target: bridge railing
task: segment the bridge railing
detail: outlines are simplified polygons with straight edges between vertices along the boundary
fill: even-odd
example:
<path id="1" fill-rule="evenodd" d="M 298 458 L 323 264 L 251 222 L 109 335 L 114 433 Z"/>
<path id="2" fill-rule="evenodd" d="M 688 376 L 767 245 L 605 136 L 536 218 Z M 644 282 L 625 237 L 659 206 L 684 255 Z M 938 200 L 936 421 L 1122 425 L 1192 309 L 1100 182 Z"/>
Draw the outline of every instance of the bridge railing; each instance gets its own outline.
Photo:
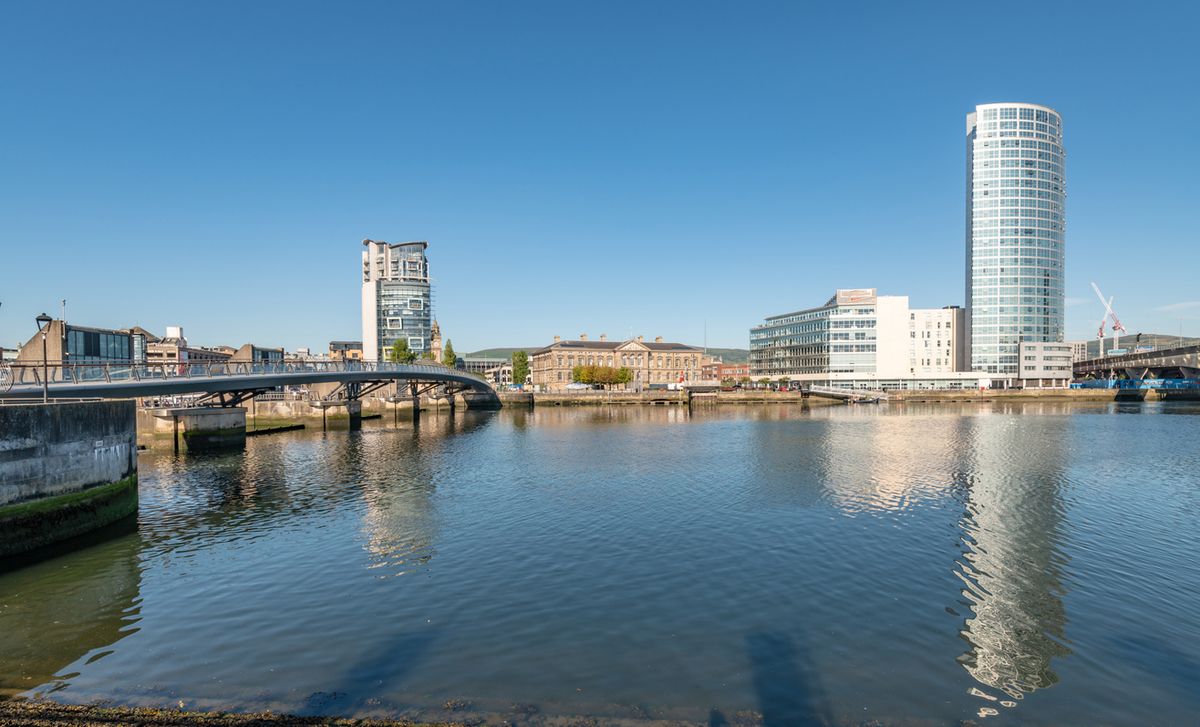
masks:
<path id="1" fill-rule="evenodd" d="M 237 376 L 300 373 L 335 373 L 356 372 L 407 373 L 431 375 L 455 374 L 475 378 L 465 372 L 435 364 L 405 364 L 378 362 L 291 361 L 166 363 L 144 363 L 122 362 L 84 363 L 49 361 L 12 363 L 4 366 L 3 376 L 0 381 L 8 386 L 42 386 L 45 381 L 52 387 L 56 385 L 128 381 L 151 381 L 195 378 L 199 379 Z"/>

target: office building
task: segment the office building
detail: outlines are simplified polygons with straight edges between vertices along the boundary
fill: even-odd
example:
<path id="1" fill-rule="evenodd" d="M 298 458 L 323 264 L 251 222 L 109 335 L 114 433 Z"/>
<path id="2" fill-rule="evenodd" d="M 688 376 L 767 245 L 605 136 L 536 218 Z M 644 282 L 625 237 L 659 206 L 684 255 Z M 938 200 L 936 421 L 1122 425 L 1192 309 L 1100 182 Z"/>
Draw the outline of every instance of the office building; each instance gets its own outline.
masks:
<path id="1" fill-rule="evenodd" d="M 248 342 L 236 350 L 228 360 L 233 363 L 272 364 L 282 364 L 284 357 L 284 350 L 280 348 L 261 347 Z"/>
<path id="2" fill-rule="evenodd" d="M 680 343 L 666 342 L 659 336 L 652 342 L 645 342 L 642 336 L 624 341 L 608 341 L 607 335 L 601 335 L 598 341 L 589 341 L 587 334 L 581 334 L 578 340 L 564 340 L 556 336 L 553 343 L 530 354 L 531 381 L 534 385 L 549 391 L 561 390 L 572 383 L 572 371 L 577 366 L 591 366 L 630 369 L 632 380 L 628 387 L 635 390 L 701 380 L 701 366 L 704 357 L 702 348 Z"/>
<path id="3" fill-rule="evenodd" d="M 909 375 L 928 375 L 968 370 L 965 359 L 966 348 L 962 339 L 965 334 L 965 310 L 958 306 L 949 306 L 939 309 L 909 309 Z"/>
<path id="4" fill-rule="evenodd" d="M 45 358 L 49 363 L 77 364 L 116 364 L 145 363 L 144 359 L 135 358 L 135 351 L 144 351 L 146 344 L 142 334 L 132 333 L 127 329 L 121 330 L 86 327 L 66 323 L 61 320 L 52 320 L 45 326 L 46 338 Z M 39 331 L 23 345 L 17 355 L 15 361 L 24 364 L 43 361 L 42 335 Z"/>
<path id="5" fill-rule="evenodd" d="M 363 345 L 361 341 L 330 341 L 328 357 L 332 361 L 361 361 L 363 358 Z"/>
<path id="6" fill-rule="evenodd" d="M 1073 377 L 1073 344 L 1068 342 L 1033 342 L 1025 341 L 1020 343 L 1018 349 L 1021 362 L 1019 376 L 1022 388 L 1067 388 Z"/>
<path id="7" fill-rule="evenodd" d="M 363 358 L 368 361 L 386 361 L 388 351 L 396 340 L 405 339 L 410 350 L 419 355 L 430 350 L 432 326 L 432 295 L 426 250 L 429 243 L 422 241 L 391 243 L 364 239 L 362 258 L 362 332 Z"/>
<path id="8" fill-rule="evenodd" d="M 508 358 L 494 357 L 458 357 L 456 368 L 463 370 L 470 373 L 485 374 L 512 361 Z"/>
<path id="9" fill-rule="evenodd" d="M 874 389 L 918 388 L 973 388 L 981 384 L 979 375 L 961 371 L 963 337 L 960 333 L 963 317 L 960 308 L 910 309 L 907 296 L 880 296 L 875 289 L 841 289 L 820 307 L 767 317 L 764 323 L 750 330 L 750 378 L 765 378 L 828 386 Z"/>
<path id="10" fill-rule="evenodd" d="M 222 351 L 189 345 L 181 326 L 166 326 L 166 335 L 161 338 L 155 336 L 145 344 L 145 359 L 147 364 L 183 364 L 218 363 L 228 361 L 232 355 Z"/>
<path id="11" fill-rule="evenodd" d="M 982 104 L 966 117 L 967 178 L 966 185 L 966 301 L 970 368 L 1002 379 L 1019 377 L 1019 343 L 1024 342 L 1062 342 L 1064 337 L 1065 309 L 1064 285 L 1065 195 L 1063 128 L 1060 115 L 1049 107 L 1024 103 Z"/>

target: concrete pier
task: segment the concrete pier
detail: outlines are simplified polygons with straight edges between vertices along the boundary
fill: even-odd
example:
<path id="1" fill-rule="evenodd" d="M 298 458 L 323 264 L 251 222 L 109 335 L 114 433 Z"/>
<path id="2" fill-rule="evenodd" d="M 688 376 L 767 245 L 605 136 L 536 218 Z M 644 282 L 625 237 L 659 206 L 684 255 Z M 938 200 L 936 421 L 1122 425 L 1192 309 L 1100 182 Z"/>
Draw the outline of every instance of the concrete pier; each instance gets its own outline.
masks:
<path id="1" fill-rule="evenodd" d="M 194 407 L 190 408 L 154 409 L 148 412 L 153 419 L 154 436 L 171 436 L 177 450 L 200 451 L 243 446 L 246 438 L 246 409 L 239 407 Z"/>
<path id="2" fill-rule="evenodd" d="M 40 404 L 0 407 L 0 568 L 6 557 L 29 553 L 116 522 L 137 512 L 137 462 L 135 408 L 134 401 L 115 401 Z"/>

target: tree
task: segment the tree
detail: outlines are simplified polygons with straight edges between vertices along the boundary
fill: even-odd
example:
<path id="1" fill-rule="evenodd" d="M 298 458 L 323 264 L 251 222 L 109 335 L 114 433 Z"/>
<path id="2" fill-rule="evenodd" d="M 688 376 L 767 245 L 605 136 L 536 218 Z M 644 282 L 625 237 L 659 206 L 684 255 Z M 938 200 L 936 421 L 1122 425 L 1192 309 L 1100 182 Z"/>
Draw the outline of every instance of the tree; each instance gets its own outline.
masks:
<path id="1" fill-rule="evenodd" d="M 577 365 L 572 368 L 571 377 L 573 382 L 577 383 L 590 384 L 594 383 L 592 379 L 593 377 L 592 367 L 581 365 Z"/>
<path id="2" fill-rule="evenodd" d="M 395 363 L 412 364 L 417 358 L 416 353 L 410 350 L 407 339 L 400 338 L 395 340 L 387 354 L 388 361 Z"/>
<path id="3" fill-rule="evenodd" d="M 743 386 L 750 384 L 752 380 L 749 376 L 741 376 L 738 381 Z"/>
<path id="4" fill-rule="evenodd" d="M 512 352 L 512 380 L 514 384 L 520 385 L 524 385 L 528 379 L 530 374 L 528 354 L 525 350 Z"/>
<path id="5" fill-rule="evenodd" d="M 758 384 L 765 388 L 770 385 L 770 379 L 766 377 L 758 379 Z"/>
<path id="6" fill-rule="evenodd" d="M 633 372 L 627 367 L 622 367 L 617 370 L 617 379 L 615 383 L 623 385 L 627 385 L 633 381 Z"/>
<path id="7" fill-rule="evenodd" d="M 436 361 L 436 358 L 434 354 L 431 350 L 427 350 L 421 354 L 420 359 L 426 361 Z"/>
<path id="8" fill-rule="evenodd" d="M 723 388 L 732 388 L 737 381 L 732 377 L 725 377 L 720 380 L 720 383 Z"/>
<path id="9" fill-rule="evenodd" d="M 634 375 L 630 369 L 624 367 L 619 369 L 609 366 L 589 366 L 582 365 L 573 367 L 571 377 L 574 382 L 592 385 L 610 386 L 617 384 L 626 384 L 632 381 Z"/>
<path id="10" fill-rule="evenodd" d="M 449 368 L 453 368 L 456 366 L 457 358 L 451 340 L 447 338 L 443 352 L 442 363 Z"/>

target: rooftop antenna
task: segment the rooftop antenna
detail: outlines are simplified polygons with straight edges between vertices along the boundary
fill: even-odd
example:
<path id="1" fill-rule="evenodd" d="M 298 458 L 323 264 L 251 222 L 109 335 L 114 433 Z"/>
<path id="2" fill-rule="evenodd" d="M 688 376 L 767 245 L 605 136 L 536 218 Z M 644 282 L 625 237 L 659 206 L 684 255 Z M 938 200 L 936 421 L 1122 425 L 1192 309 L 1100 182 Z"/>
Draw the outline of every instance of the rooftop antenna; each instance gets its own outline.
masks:
<path id="1" fill-rule="evenodd" d="M 66 303 L 67 303 L 66 299 L 61 299 L 61 305 L 62 315 L 61 319 L 65 324 L 66 318 Z"/>

